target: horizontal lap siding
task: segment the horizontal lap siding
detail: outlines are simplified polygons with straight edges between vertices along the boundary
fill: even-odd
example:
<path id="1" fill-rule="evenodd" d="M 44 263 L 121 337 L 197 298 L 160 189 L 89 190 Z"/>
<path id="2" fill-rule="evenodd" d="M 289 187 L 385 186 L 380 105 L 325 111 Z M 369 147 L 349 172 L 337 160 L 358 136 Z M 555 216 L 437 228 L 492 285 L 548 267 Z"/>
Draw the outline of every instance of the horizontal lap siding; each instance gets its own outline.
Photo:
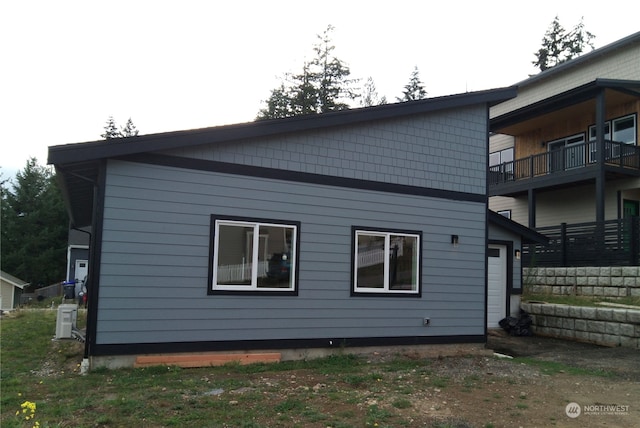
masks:
<path id="1" fill-rule="evenodd" d="M 485 204 L 479 203 L 357 190 L 124 162 L 109 162 L 104 213 L 97 334 L 96 344 L 236 340 L 289 339 L 484 334 L 484 286 Z M 301 222 L 300 241 L 299 296 L 208 295 L 210 214 L 296 221 Z M 423 231 L 422 297 L 351 297 L 351 228 L 355 226 L 417 230 Z M 454 249 L 449 241 L 452 234 L 460 235 L 460 245 Z M 432 319 L 430 328 L 421 326 L 424 316 Z"/>

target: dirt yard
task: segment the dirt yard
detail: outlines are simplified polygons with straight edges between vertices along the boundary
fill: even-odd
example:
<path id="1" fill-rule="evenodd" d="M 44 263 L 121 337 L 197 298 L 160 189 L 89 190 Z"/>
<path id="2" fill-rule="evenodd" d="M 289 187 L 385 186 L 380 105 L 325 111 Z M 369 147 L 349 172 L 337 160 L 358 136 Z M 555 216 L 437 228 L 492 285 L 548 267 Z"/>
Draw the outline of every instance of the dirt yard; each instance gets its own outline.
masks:
<path id="1" fill-rule="evenodd" d="M 532 427 L 640 427 L 640 351 L 624 348 L 611 348 L 541 337 L 512 337 L 498 331 L 489 335 L 488 347 L 496 352 L 510 356 L 528 358 L 524 362 L 484 355 L 432 359 L 424 362 L 424 368 L 410 372 L 383 371 L 375 363 L 394 360 L 397 354 L 376 354 L 368 358 L 372 371 L 381 375 L 377 382 L 355 386 L 339 376 L 330 377 L 309 369 L 228 375 L 242 378 L 242 383 L 250 385 L 207 398 L 213 402 L 233 403 L 258 397 L 269 404 L 303 401 L 307 407 L 338 420 L 347 420 L 340 424 L 312 421 L 293 410 L 276 422 L 273 414 L 254 417 L 255 426 L 305 426 L 323 428 L 330 426 L 429 427 L 465 428 Z M 60 372 L 60 368 L 46 365 L 38 376 L 47 377 Z M 372 408 L 394 415 L 373 423 Z M 567 413 L 567 405 L 573 411 L 580 408 L 581 414 Z M 66 369 L 75 371 L 75 359 Z M 192 376 L 192 372 L 184 371 L 185 376 Z M 336 395 L 345 398 L 336 401 Z"/>

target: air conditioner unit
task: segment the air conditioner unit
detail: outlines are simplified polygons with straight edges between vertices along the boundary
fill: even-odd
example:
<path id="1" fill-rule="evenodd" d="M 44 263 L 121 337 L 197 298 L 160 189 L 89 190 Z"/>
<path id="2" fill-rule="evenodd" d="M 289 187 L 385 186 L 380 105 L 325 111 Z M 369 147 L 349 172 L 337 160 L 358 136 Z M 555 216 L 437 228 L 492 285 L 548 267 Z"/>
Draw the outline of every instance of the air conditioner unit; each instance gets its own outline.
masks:
<path id="1" fill-rule="evenodd" d="M 56 327 L 56 332 L 55 339 L 62 339 L 73 338 L 72 332 L 76 325 L 78 306 L 77 304 L 61 304 L 58 308 Z"/>

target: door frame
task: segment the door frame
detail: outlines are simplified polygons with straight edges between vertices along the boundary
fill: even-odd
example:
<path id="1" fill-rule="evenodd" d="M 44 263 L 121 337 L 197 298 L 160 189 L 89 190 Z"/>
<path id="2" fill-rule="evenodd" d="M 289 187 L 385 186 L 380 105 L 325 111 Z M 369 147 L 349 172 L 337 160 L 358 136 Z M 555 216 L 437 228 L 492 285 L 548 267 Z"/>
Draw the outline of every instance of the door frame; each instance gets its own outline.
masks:
<path id="1" fill-rule="evenodd" d="M 506 267 L 505 312 L 504 317 L 508 316 L 511 312 L 510 301 L 513 294 L 521 294 L 522 289 L 513 289 L 513 251 L 514 245 L 513 241 L 495 240 L 487 240 L 486 251 L 485 256 L 487 269 L 485 274 L 486 278 L 485 307 L 485 328 L 488 328 L 488 295 L 489 291 L 488 270 L 488 251 L 490 246 L 503 246 L 505 249 Z"/>

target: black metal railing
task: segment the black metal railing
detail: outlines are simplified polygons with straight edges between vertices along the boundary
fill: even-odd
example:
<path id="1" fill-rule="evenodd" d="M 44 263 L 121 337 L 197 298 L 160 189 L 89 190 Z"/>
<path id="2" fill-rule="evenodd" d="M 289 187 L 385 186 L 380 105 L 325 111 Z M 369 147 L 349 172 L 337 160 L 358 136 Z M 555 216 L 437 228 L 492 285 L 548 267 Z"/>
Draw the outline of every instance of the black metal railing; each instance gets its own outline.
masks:
<path id="1" fill-rule="evenodd" d="M 535 267 L 540 266 L 556 267 L 597 266 L 640 266 L 640 217 L 630 217 L 625 219 L 597 222 L 574 224 L 568 224 L 564 223 L 558 226 L 536 228 L 538 232 L 549 238 L 549 243 L 545 245 L 535 244 L 523 244 L 523 266 Z"/>
<path id="2" fill-rule="evenodd" d="M 597 142 L 589 142 L 571 145 L 539 154 L 489 167 L 489 185 L 497 185 L 523 179 L 527 179 L 560 172 L 595 164 L 597 160 Z M 605 141 L 605 163 L 609 165 L 640 170 L 640 147 L 612 141 Z"/>

